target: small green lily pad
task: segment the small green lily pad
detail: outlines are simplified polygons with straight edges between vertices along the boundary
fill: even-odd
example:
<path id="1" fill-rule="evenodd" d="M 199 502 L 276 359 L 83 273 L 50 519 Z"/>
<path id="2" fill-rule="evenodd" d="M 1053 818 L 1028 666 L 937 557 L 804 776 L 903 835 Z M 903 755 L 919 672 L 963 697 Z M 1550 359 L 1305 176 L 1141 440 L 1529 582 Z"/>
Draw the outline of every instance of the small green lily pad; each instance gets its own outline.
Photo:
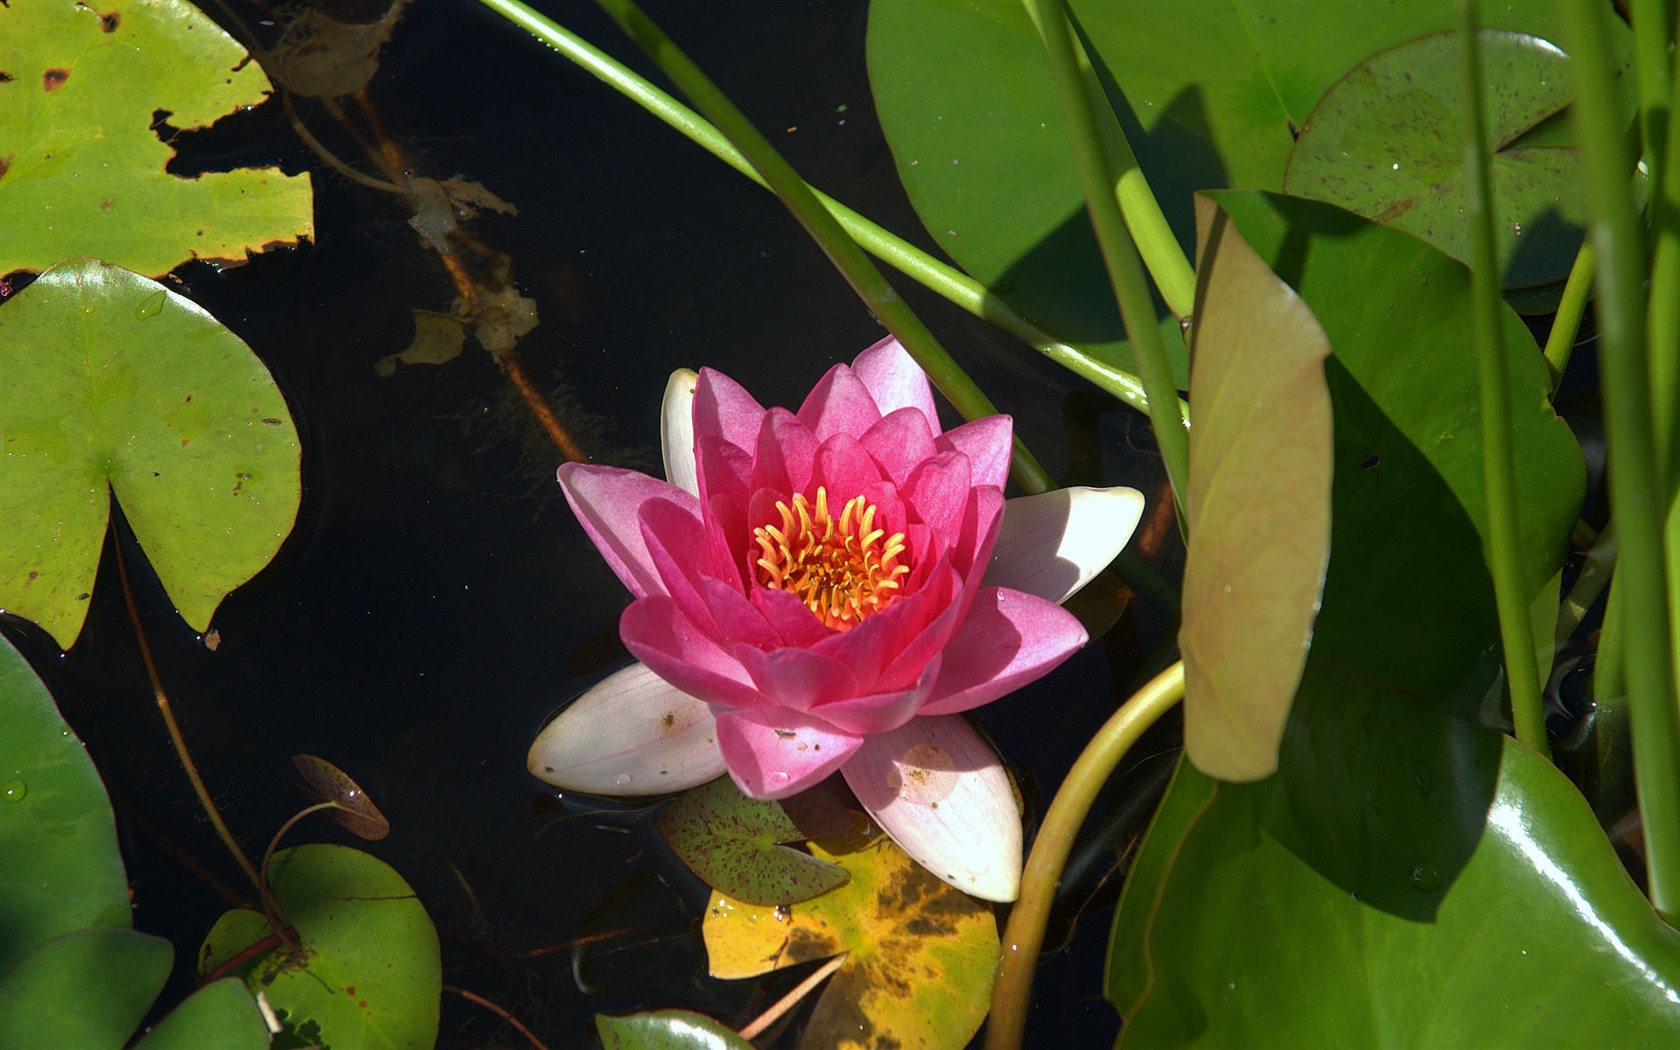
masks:
<path id="1" fill-rule="evenodd" d="M 122 1047 L 143 1018 L 168 977 L 174 953 L 169 941 L 124 927 L 89 928 L 44 942 L 0 974 L 0 1047 Z"/>
<path id="2" fill-rule="evenodd" d="M 251 992 L 238 979 L 228 978 L 213 982 L 196 991 L 172 1011 L 140 1041 L 135 1050 L 267 1050 L 270 1044 L 269 1030 Z"/>
<path id="3" fill-rule="evenodd" d="M 683 793 L 658 813 L 655 823 L 680 859 L 709 886 L 741 901 L 768 906 L 806 901 L 847 883 L 848 875 L 843 868 L 779 844 L 808 838 L 781 803 L 747 798 L 726 775 Z"/>
<path id="4" fill-rule="evenodd" d="M 315 843 L 277 852 L 269 868 L 271 889 L 295 931 L 302 952 L 282 943 L 237 968 L 254 991 L 262 990 L 290 1032 L 308 1035 L 328 1048 L 391 1047 L 431 1048 L 436 1040 L 441 984 L 439 945 L 435 927 L 414 892 L 400 875 L 377 858 L 349 847 Z M 199 952 L 198 970 L 206 975 L 273 933 L 262 914 L 235 909 L 218 920 Z"/>
<path id="5" fill-rule="evenodd" d="M 1294 145 L 1283 184 L 1285 192 L 1329 201 L 1373 220 L 1418 235 L 1455 259 L 1468 261 L 1469 244 L 1462 148 L 1463 99 L 1457 32 L 1431 34 L 1376 54 L 1355 66 L 1320 99 Z M 1549 41 L 1524 33 L 1484 30 L 1479 33 L 1485 88 L 1483 104 L 1490 144 L 1496 231 L 1506 285 L 1526 287 L 1564 278 L 1584 233 L 1586 210 L 1579 151 L 1554 139 L 1559 116 L 1574 97 L 1568 57 Z"/>
<path id="6" fill-rule="evenodd" d="M 41 624 L 63 648 L 70 648 L 82 629 L 108 523 L 112 491 L 179 613 L 195 630 L 204 631 L 222 598 L 267 565 L 294 524 L 301 493 L 298 436 L 283 397 L 267 370 L 242 341 L 192 302 L 133 272 L 85 258 L 55 266 L 0 308 L 0 502 L 0 608 Z"/>
<path id="7" fill-rule="evenodd" d="M 187 179 L 165 171 L 175 152 L 152 128 L 154 112 L 163 111 L 176 129 L 206 127 L 225 114 L 263 102 L 272 88 L 262 70 L 231 37 L 186 0 L 31 1 L 0 6 L 0 210 L 6 214 L 6 235 L 0 239 L 0 274 L 19 269 L 41 270 L 65 258 L 94 254 L 143 273 L 160 275 L 193 258 L 241 264 L 249 253 L 312 235 L 312 193 L 309 175 L 288 176 L 274 168 L 211 172 Z"/>
<path id="8" fill-rule="evenodd" d="M 596 1023 L 605 1050 L 751 1050 L 751 1044 L 726 1026 L 711 1018 L 687 1010 L 659 1010 L 623 1016 L 597 1015 Z"/>

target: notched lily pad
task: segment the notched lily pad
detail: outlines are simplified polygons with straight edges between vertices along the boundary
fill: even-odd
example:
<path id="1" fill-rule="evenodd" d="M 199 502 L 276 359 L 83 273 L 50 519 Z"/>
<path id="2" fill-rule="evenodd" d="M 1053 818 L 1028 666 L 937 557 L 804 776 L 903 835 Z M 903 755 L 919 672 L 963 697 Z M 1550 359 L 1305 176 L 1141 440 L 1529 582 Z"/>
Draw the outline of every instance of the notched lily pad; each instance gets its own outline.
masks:
<path id="1" fill-rule="evenodd" d="M 314 844 L 279 851 L 269 867 L 272 892 L 295 927 L 296 948 L 279 943 L 234 967 L 254 992 L 260 989 L 282 1017 L 287 1031 L 321 1045 L 431 1048 L 436 1041 L 441 982 L 438 940 L 435 927 L 412 889 L 396 871 L 370 855 L 348 847 Z M 213 973 L 243 952 L 271 937 L 273 932 L 262 914 L 242 909 L 225 913 L 208 935 L 197 959 L 200 974 Z"/>
<path id="2" fill-rule="evenodd" d="M 55 266 L 0 308 L 0 608 L 38 623 L 66 650 L 82 629 L 106 532 L 113 493 L 172 602 L 195 631 L 205 631 L 221 599 L 266 566 L 292 528 L 300 500 L 299 441 L 283 396 L 268 371 L 243 342 L 192 302 L 133 272 L 84 258 Z"/>
<path id="3" fill-rule="evenodd" d="M 1355 66 L 1321 98 L 1295 143 L 1284 180 L 1284 191 L 1332 202 L 1375 221 L 1414 233 L 1461 262 L 1470 256 L 1462 152 L 1463 97 L 1456 32 L 1431 34 L 1379 53 Z M 1485 91 L 1482 101 L 1489 136 L 1499 252 L 1507 286 L 1528 287 L 1565 277 L 1584 233 L 1586 210 L 1579 152 L 1569 141 L 1559 141 L 1557 119 L 1574 97 L 1568 57 L 1551 42 L 1529 34 L 1484 29 L 1479 33 Z"/>
<path id="4" fill-rule="evenodd" d="M 780 844 L 808 838 L 782 803 L 748 799 L 726 775 L 684 793 L 660 811 L 655 822 L 680 859 L 709 886 L 738 900 L 765 906 L 783 905 L 808 900 L 844 884 L 849 876 L 843 868 Z"/>
<path id="5" fill-rule="evenodd" d="M 993 975 L 1000 954 L 996 923 L 991 907 L 938 880 L 882 835 L 855 851 L 834 855 L 812 842 L 813 855 L 843 866 L 851 875 L 850 883 L 826 895 L 784 908 L 757 907 L 714 892 L 702 927 L 713 977 L 746 978 L 847 952 L 847 957 L 823 992 L 803 1030 L 799 1047 L 963 1046 L 978 1029 L 989 1008 Z"/>
<path id="6" fill-rule="evenodd" d="M 0 210 L 6 214 L 6 236 L 0 239 L 0 274 L 19 269 L 41 270 L 64 258 L 93 254 L 146 274 L 159 275 L 194 257 L 239 265 L 250 253 L 312 236 L 312 193 L 309 175 L 287 176 L 276 168 L 243 169 L 184 178 L 165 171 L 175 152 L 153 129 L 154 112 L 165 111 L 173 128 L 196 129 L 267 98 L 269 81 L 243 48 L 186 0 L 102 0 L 97 4 L 34 1 L 0 6 L 0 70 L 10 78 L 0 83 Z"/>

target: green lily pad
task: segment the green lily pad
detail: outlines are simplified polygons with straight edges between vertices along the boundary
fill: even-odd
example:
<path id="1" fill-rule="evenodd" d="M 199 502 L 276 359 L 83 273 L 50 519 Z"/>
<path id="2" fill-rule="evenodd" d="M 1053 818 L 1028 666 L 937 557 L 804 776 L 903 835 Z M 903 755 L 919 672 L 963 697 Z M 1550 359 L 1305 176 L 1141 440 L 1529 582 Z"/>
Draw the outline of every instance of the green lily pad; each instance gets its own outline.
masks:
<path id="1" fill-rule="evenodd" d="M 754 800 L 742 794 L 727 775 L 683 793 L 660 811 L 655 823 L 680 859 L 707 885 L 738 900 L 757 905 L 789 904 L 812 899 L 843 884 L 850 878 L 844 868 L 779 844 L 803 840 L 808 836 L 779 802 Z"/>
<path id="2" fill-rule="evenodd" d="M 343 846 L 311 844 L 276 852 L 269 869 L 270 885 L 302 947 L 301 953 L 281 944 L 237 967 L 253 991 L 262 990 L 288 1030 L 329 1047 L 431 1047 L 436 1040 L 442 979 L 436 929 L 412 889 L 394 870 L 369 854 Z M 273 933 L 261 913 L 238 909 L 222 915 L 199 950 L 198 970 L 205 975 Z"/>
<path id="3" fill-rule="evenodd" d="M 848 852 L 830 854 L 813 841 L 812 854 L 844 867 L 852 877 L 847 884 L 823 896 L 788 907 L 757 907 L 713 892 L 703 927 L 711 974 L 721 978 L 745 978 L 847 952 L 846 959 L 824 989 L 801 1035 L 800 1048 L 888 1046 L 964 1046 L 978 1029 L 989 1008 L 991 988 L 1000 951 L 992 908 L 940 881 L 884 835 Z"/>
<path id="4" fill-rule="evenodd" d="M 596 1024 L 605 1050 L 750 1050 L 751 1044 L 714 1019 L 690 1011 L 678 1010 L 660 1010 L 621 1016 L 597 1015 Z"/>
<path id="5" fill-rule="evenodd" d="M 261 103 L 272 89 L 261 68 L 209 18 L 184 0 L 102 0 L 98 4 L 55 0 L 0 5 L 0 208 L 7 216 L 7 234 L 0 242 L 0 274 L 19 269 L 41 270 L 64 258 L 94 254 L 143 273 L 159 275 L 192 258 L 242 264 L 248 252 L 312 235 L 312 192 L 308 175 L 286 176 L 277 169 L 247 169 L 182 178 L 164 170 L 175 153 L 152 128 L 154 111 L 165 111 L 176 129 L 200 128 L 233 111 Z"/>
<path id="6" fill-rule="evenodd" d="M 1317 698 L 1293 724 L 1283 767 L 1273 780 L 1251 785 L 1219 784 L 1183 762 L 1141 852 L 1116 915 L 1106 985 L 1125 1020 L 1121 1043 L 1138 1046 L 1664 1046 L 1680 1041 L 1680 934 L 1663 924 L 1628 878 L 1582 797 L 1550 763 L 1520 744 L 1339 672 L 1329 672 Z M 1326 809 L 1348 817 L 1333 826 L 1353 848 L 1334 857 L 1322 823 Z M 1306 839 L 1320 847 L 1303 857 Z"/>
<path id="7" fill-rule="evenodd" d="M 1130 358 L 1069 154 L 1051 73 L 1036 31 L 1020 4 L 879 0 L 871 5 L 867 46 L 872 93 L 902 181 L 922 222 L 942 250 L 1043 328 L 1128 368 Z M 1117 3 L 1073 0 L 1072 11 L 1138 162 L 1186 252 L 1194 243 L 1193 193 L 1226 186 L 1281 190 L 1295 139 L 1323 95 L 1370 55 L 1458 24 L 1452 1 L 1299 3 L 1295 0 L 1253 0 L 1239 4 L 1146 0 Z M 1560 42 L 1555 6 L 1543 0 L 1480 3 L 1480 24 Z M 1617 20 L 1611 45 L 1622 62 L 1631 54 L 1631 33 Z M 1628 116 L 1632 114 L 1630 77 L 1623 80 Z"/>
<path id="8" fill-rule="evenodd" d="M 117 842 L 114 820 L 105 789 L 80 740 L 71 733 L 43 684 L 17 650 L 0 637 L 0 859 L 0 972 L 45 941 L 86 928 L 130 926 L 128 885 Z"/>
<path id="9" fill-rule="evenodd" d="M 239 339 L 193 303 L 145 277 L 93 260 L 75 260 L 52 268 L 0 308 L 0 486 L 0 608 L 41 624 L 64 649 L 72 646 L 82 627 L 106 531 L 113 492 L 171 599 L 190 626 L 205 631 L 220 600 L 267 565 L 294 524 L 300 498 L 299 441 L 284 399 L 266 368 Z"/>
<path id="10" fill-rule="evenodd" d="M 1195 317 L 1188 494 L 1189 536 L 1183 584 L 1183 623 L 1179 635 L 1185 670 L 1185 748 L 1198 769 L 1224 780 L 1249 781 L 1271 775 L 1319 609 L 1330 542 L 1330 497 L 1333 463 L 1331 405 L 1322 365 L 1331 350 L 1326 334 L 1302 299 L 1274 275 L 1210 198 L 1198 197 L 1197 309 Z"/>
<path id="11" fill-rule="evenodd" d="M 270 1033 L 253 996 L 241 980 L 228 978 L 213 982 L 195 992 L 171 1012 L 136 1045 L 138 1050 L 268 1050 Z"/>
<path id="12" fill-rule="evenodd" d="M 1483 554 L 1486 515 L 1481 466 L 1478 378 L 1470 344 L 1469 271 L 1424 242 L 1325 204 L 1250 190 L 1212 194 L 1246 241 L 1313 311 L 1333 346 L 1326 370 L 1334 408 L 1335 446 L 1331 556 L 1310 659 L 1356 669 L 1379 684 L 1448 705 L 1464 718 L 1490 725 L 1506 724 L 1497 689 L 1489 709 L 1486 689 L 1458 692 L 1499 637 L 1491 579 Z M 1501 314 L 1512 362 L 1512 406 L 1525 593 L 1531 599 L 1548 587 L 1562 560 L 1585 490 L 1585 467 L 1577 443 L 1547 402 L 1549 379 L 1534 340 L 1514 311 Z"/>
<path id="13" fill-rule="evenodd" d="M 122 1047 L 139 1024 L 169 975 L 174 950 L 168 941 L 124 927 L 89 928 L 44 942 L 0 973 L 0 1047 Z"/>
<path id="14" fill-rule="evenodd" d="M 1457 33 L 1439 33 L 1381 52 L 1353 69 L 1321 98 L 1296 142 L 1283 185 L 1288 193 L 1330 201 L 1357 213 L 1422 237 L 1456 259 L 1468 261 L 1469 246 L 1462 145 L 1463 99 Z M 1484 102 L 1496 212 L 1494 222 L 1506 286 L 1530 286 L 1562 279 L 1584 234 L 1586 209 L 1579 151 L 1558 144 L 1531 145 L 1526 135 L 1561 114 L 1574 95 L 1568 57 L 1551 42 L 1526 34 L 1483 30 L 1479 42 L 1487 93 Z"/>

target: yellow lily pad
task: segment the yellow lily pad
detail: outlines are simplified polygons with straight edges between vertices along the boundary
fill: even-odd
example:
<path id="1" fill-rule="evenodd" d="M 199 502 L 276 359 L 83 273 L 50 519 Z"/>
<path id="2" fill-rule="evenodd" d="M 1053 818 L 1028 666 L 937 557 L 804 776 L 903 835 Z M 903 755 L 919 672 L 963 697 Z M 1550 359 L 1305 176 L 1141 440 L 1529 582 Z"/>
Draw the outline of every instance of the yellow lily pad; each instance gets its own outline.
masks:
<path id="1" fill-rule="evenodd" d="M 0 239 L 0 274 L 21 269 L 39 271 L 67 257 L 95 256 L 144 274 L 160 275 L 193 258 L 237 264 L 271 244 L 293 244 L 312 233 L 312 191 L 308 175 L 288 176 L 274 168 L 211 172 L 187 179 L 165 171 L 175 153 L 152 127 L 154 112 L 165 111 L 171 126 L 184 130 L 207 126 L 223 115 L 264 102 L 272 85 L 239 44 L 185 0 L 32 0 L 0 6 L 0 209 L 6 216 L 6 236 Z"/>
<path id="2" fill-rule="evenodd" d="M 847 952 L 847 959 L 825 988 L 801 1035 L 800 1047 L 963 1046 L 986 1018 L 1000 947 L 992 908 L 935 878 L 885 836 L 876 836 L 854 851 L 830 854 L 817 842 L 808 844 L 813 856 L 845 868 L 852 877 L 846 885 L 809 901 L 785 907 L 753 906 L 714 891 L 702 927 L 713 977 L 746 978 Z"/>

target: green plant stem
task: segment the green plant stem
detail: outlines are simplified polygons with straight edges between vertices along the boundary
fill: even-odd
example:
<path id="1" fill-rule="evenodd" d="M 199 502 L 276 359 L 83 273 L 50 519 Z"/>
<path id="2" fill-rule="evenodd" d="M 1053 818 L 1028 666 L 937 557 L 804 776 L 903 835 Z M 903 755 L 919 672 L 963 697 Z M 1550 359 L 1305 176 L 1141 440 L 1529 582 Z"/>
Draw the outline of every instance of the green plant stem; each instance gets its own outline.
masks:
<path id="1" fill-rule="evenodd" d="M 200 775 L 188 749 L 163 686 L 139 616 L 129 580 L 122 550 L 123 545 L 120 538 L 116 544 L 117 567 L 126 605 L 157 706 L 166 726 L 172 745 L 201 805 L 214 829 L 235 860 L 248 876 L 260 896 L 262 884 L 255 869 L 227 826 Z"/>
<path id="2" fill-rule="evenodd" d="M 1169 310 L 1182 322 L 1191 316 L 1195 301 L 1196 275 L 1177 240 L 1131 148 L 1078 34 L 1072 40 L 1082 86 L 1099 129 L 1110 171 L 1114 172 L 1112 191 L 1144 263 Z M 1045 32 L 1042 10 L 1029 2 L 1026 9 L 1042 39 Z"/>
<path id="3" fill-rule="evenodd" d="M 1583 241 L 1564 286 L 1543 353 L 1548 368 L 1551 391 L 1555 393 L 1570 360 L 1587 304 L 1590 300 L 1596 268 L 1591 239 Z"/>
<path id="4" fill-rule="evenodd" d="M 951 357 L 860 248 L 762 134 L 676 45 L 630 0 L 597 0 L 598 4 L 687 96 L 696 109 L 721 131 L 754 168 L 820 247 L 862 300 L 898 340 L 966 419 L 996 414 L 997 409 Z M 1034 494 L 1055 487 L 1052 479 L 1017 436 L 1011 464 L 1012 475 L 1023 490 Z"/>
<path id="5" fill-rule="evenodd" d="M 1040 353 L 1141 412 L 1148 412 L 1143 385 L 1139 377 L 1110 365 L 1075 344 L 1061 341 L 1016 313 L 1001 298 L 972 277 L 930 255 L 814 188 L 812 192 L 855 240 L 882 262 L 965 310 L 1010 332 Z M 516 0 L 479 0 L 484 5 L 525 30 L 741 174 L 767 189 L 769 185 L 723 134 L 696 113 L 586 41 Z M 1187 405 L 1175 398 L 1180 413 L 1187 418 Z"/>
<path id="6" fill-rule="evenodd" d="M 1617 550 L 1613 520 L 1599 534 L 1586 556 L 1576 580 L 1561 605 L 1555 633 L 1555 646 L 1560 649 L 1567 642 L 1608 583 L 1614 570 Z"/>
<path id="7" fill-rule="evenodd" d="M 1181 523 L 1191 526 L 1183 500 L 1187 489 L 1188 437 L 1183 420 L 1167 408 L 1177 397 L 1139 255 L 1114 194 L 1115 179 L 1108 169 L 1097 120 L 1084 86 L 1085 78 L 1061 0 L 1024 0 L 1036 8 L 1036 20 L 1041 27 L 1087 205 L 1148 398 L 1152 423 L 1179 509 Z"/>
<path id="8" fill-rule="evenodd" d="M 1671 23 L 1670 0 L 1629 0 L 1627 10 L 1633 30 L 1637 87 L 1640 109 L 1639 129 L 1650 185 L 1661 186 L 1668 157 L 1667 139 L 1669 135 L 1673 70 L 1670 49 L 1673 27 Z M 1660 197 L 1652 197 L 1651 218 L 1654 223 L 1660 216 L 1662 202 Z"/>
<path id="9" fill-rule="evenodd" d="M 1680 485 L 1680 209 L 1680 104 L 1667 107 L 1666 154 L 1661 165 L 1654 168 L 1648 218 L 1652 259 L 1645 320 L 1653 415 L 1659 459 L 1658 468 L 1671 504 Z M 1671 560 L 1677 555 L 1672 537 L 1668 552 Z"/>
<path id="10" fill-rule="evenodd" d="M 268 882 L 268 875 L 272 858 L 280 841 L 295 825 L 314 813 L 343 808 L 338 802 L 329 800 L 313 804 L 296 813 L 281 825 L 269 842 L 261 862 L 258 887 L 263 913 L 273 931 L 289 946 L 296 947 L 288 931 L 291 926 L 277 898 L 272 894 Z"/>
<path id="11" fill-rule="evenodd" d="M 1492 569 L 1508 687 L 1517 739 L 1545 756 L 1550 754 L 1528 612 L 1530 603 L 1524 589 L 1512 429 L 1510 368 L 1503 336 L 1500 269 L 1493 227 L 1493 202 L 1483 110 L 1477 103 L 1465 105 L 1462 139 L 1467 188 L 1467 215 L 1471 240 L 1473 320 L 1478 356 L 1484 484 L 1488 516 L 1487 552 Z M 1459 0 L 1461 97 L 1475 101 L 1483 98 L 1476 8 L 1472 0 Z"/>
<path id="12" fill-rule="evenodd" d="M 1676 712 L 1663 533 L 1666 491 L 1659 473 L 1645 340 L 1641 240 L 1627 190 L 1633 167 L 1615 121 L 1611 67 L 1602 19 L 1611 15 L 1608 8 L 1559 0 L 1558 11 L 1572 43 L 1577 100 L 1573 108 L 1582 149 L 1592 237 L 1598 259 L 1597 309 L 1612 514 L 1617 522 L 1621 567 L 1612 597 L 1622 605 L 1621 657 L 1625 663 L 1636 785 L 1644 824 L 1650 896 L 1656 911 L 1672 924 L 1680 914 L 1680 713 Z"/>
<path id="13" fill-rule="evenodd" d="M 986 1050 L 1010 1050 L 1020 1046 L 1033 976 L 1051 906 L 1074 839 L 1095 798 L 1128 751 L 1148 728 L 1183 698 L 1184 666 L 1178 661 L 1150 681 L 1122 705 L 1096 733 L 1074 763 L 1051 802 L 1024 868 L 1020 895 L 1012 910 L 1003 937 L 1003 956 L 996 979 L 986 1035 Z"/>

